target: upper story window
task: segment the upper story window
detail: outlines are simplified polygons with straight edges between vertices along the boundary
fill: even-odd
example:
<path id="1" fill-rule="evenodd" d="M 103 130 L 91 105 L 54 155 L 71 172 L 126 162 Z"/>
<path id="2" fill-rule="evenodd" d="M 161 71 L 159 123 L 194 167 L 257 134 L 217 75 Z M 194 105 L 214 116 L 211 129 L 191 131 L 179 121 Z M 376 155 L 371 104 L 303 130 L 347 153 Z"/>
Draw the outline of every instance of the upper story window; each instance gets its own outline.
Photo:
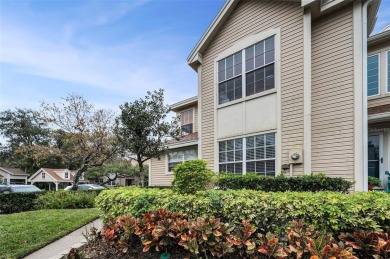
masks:
<path id="1" fill-rule="evenodd" d="M 69 177 L 69 173 L 67 172 L 66 173 L 65 171 L 64 176 L 67 180 Z"/>
<path id="2" fill-rule="evenodd" d="M 232 55 L 219 61 L 218 64 L 218 79 L 219 87 L 218 85 L 219 100 L 219 104 L 221 104 L 234 100 L 238 99 L 242 97 L 242 51 Z"/>
<path id="3" fill-rule="evenodd" d="M 41 174 L 42 179 L 45 179 L 45 173 L 43 171 Z"/>
<path id="4" fill-rule="evenodd" d="M 369 56 L 367 62 L 367 95 L 369 96 L 378 95 L 379 93 L 379 54 L 374 54 L 376 55 Z"/>
<path id="5" fill-rule="evenodd" d="M 246 73 L 246 96 L 247 96 L 267 90 L 275 88 L 274 79 L 274 62 L 275 60 L 274 37 L 271 37 L 254 45 L 250 47 L 245 49 L 246 63 L 245 61 L 246 67 L 245 69 Z"/>
<path id="6" fill-rule="evenodd" d="M 183 162 L 192 160 L 197 159 L 197 148 L 191 147 L 189 148 L 185 148 L 180 150 L 172 151 L 168 153 L 168 172 L 172 172 L 173 168 L 177 165 Z"/>
<path id="7" fill-rule="evenodd" d="M 184 134 L 188 134 L 193 133 L 193 109 L 189 109 L 191 110 L 188 110 L 181 112 L 181 132 Z"/>
<path id="8" fill-rule="evenodd" d="M 219 104 L 227 103 L 227 102 L 242 98 L 243 96 L 247 96 L 267 90 L 275 88 L 274 76 L 275 72 L 274 66 L 275 58 L 275 37 L 273 36 L 264 40 L 263 40 L 219 61 L 218 62 L 218 94 Z M 242 71 L 245 71 L 245 76 L 242 75 Z M 243 57 L 245 57 L 245 62 L 242 62 Z M 246 87 L 243 89 L 243 85 Z"/>

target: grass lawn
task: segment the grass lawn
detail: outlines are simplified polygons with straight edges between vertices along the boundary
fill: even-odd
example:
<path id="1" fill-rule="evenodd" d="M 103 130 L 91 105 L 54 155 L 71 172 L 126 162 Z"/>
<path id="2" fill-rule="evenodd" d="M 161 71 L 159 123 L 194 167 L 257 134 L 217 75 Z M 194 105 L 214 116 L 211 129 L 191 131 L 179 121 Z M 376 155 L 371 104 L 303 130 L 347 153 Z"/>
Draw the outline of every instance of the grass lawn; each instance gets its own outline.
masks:
<path id="1" fill-rule="evenodd" d="M 100 213 L 98 209 L 93 208 L 91 209 L 73 209 L 51 210 L 43 210 L 24 212 L 5 215 L 0 215 L 0 258 L 20 258 L 52 242 L 86 224 L 97 218 Z"/>

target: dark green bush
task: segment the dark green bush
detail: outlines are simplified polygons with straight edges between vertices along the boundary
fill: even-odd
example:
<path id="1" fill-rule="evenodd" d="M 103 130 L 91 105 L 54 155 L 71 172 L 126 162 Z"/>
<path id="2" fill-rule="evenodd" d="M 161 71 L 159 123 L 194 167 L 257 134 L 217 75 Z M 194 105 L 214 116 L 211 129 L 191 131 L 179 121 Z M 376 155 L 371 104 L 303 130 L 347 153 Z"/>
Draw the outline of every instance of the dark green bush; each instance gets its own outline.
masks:
<path id="1" fill-rule="evenodd" d="M 35 205 L 36 209 L 70 209 L 89 208 L 93 208 L 95 199 L 101 190 L 90 190 L 88 191 L 66 191 L 48 192 L 43 195 L 39 196 L 35 201 Z"/>
<path id="2" fill-rule="evenodd" d="M 181 163 L 173 169 L 174 179 L 172 183 L 174 190 L 180 193 L 195 193 L 198 191 L 206 190 L 212 181 L 214 174 L 211 170 L 207 169 L 207 163 L 203 160 L 194 160 Z"/>
<path id="3" fill-rule="evenodd" d="M 333 191 L 345 193 L 354 185 L 350 182 L 341 178 L 336 178 L 328 177 L 323 174 L 317 174 L 305 175 L 294 177 L 290 177 L 288 178 L 282 175 L 275 177 L 266 177 L 248 173 L 250 174 L 243 175 L 221 174 L 218 178 L 216 184 L 218 186 L 222 189 L 232 189 L 236 190 L 243 189 L 269 191 L 279 192 L 290 191 L 304 192 Z"/>
<path id="4" fill-rule="evenodd" d="M 127 188 L 119 188 L 114 190 L 106 190 L 100 193 L 96 200 L 96 206 L 108 215 L 116 216 L 129 214 L 137 217 L 146 212 L 163 208 L 169 211 L 181 211 L 188 217 L 202 217 L 215 216 L 226 222 L 239 223 L 243 220 L 250 220 L 258 229 L 266 231 L 284 231 L 286 226 L 292 220 L 303 218 L 309 224 L 313 224 L 316 228 L 331 232 L 351 231 L 355 229 L 384 229 L 390 227 L 390 195 L 383 192 L 344 194 L 337 192 L 267 192 L 248 190 L 236 190 L 222 191 L 218 190 L 206 191 L 183 195 L 168 189 L 161 190 L 155 189 Z"/>
<path id="5" fill-rule="evenodd" d="M 44 192 L 34 192 L 26 193 L 21 192 L 17 193 L 4 193 L 0 194 L 0 211 L 4 213 L 14 213 L 18 212 L 34 210 L 35 209 L 34 204 L 34 202 L 39 196 L 44 195 Z"/>

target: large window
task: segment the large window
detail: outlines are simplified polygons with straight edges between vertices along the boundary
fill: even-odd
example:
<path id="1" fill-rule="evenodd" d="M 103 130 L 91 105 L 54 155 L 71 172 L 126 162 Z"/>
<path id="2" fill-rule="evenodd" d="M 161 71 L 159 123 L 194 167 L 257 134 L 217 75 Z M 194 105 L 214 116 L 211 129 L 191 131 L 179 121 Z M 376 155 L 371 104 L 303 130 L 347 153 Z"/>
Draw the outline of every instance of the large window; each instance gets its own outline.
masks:
<path id="1" fill-rule="evenodd" d="M 218 61 L 218 96 L 219 104 L 227 103 L 227 102 L 242 98 L 243 96 L 247 96 L 274 88 L 275 84 L 274 76 L 275 72 L 275 40 L 274 36 L 257 43 L 239 52 Z M 242 71 L 245 71 L 245 77 L 242 76 Z M 243 56 L 245 57 L 245 62 L 242 62 Z M 242 86 L 245 85 L 244 92 Z"/>
<path id="2" fill-rule="evenodd" d="M 242 97 L 242 54 L 243 53 L 239 52 L 235 54 L 223 59 L 218 62 L 218 79 L 219 85 L 218 89 L 219 95 L 219 104 L 221 104 L 234 100 L 238 99 Z"/>
<path id="3" fill-rule="evenodd" d="M 378 95 L 379 93 L 379 53 L 375 55 L 369 56 L 367 62 L 367 95 L 369 96 Z"/>
<path id="4" fill-rule="evenodd" d="M 188 134 L 193 133 L 193 109 L 191 109 L 181 112 L 181 118 L 180 116 L 181 122 L 181 132 L 184 134 Z"/>
<path id="5" fill-rule="evenodd" d="M 269 175 L 274 176 L 275 174 L 275 133 L 270 133 L 272 134 L 267 134 L 250 137 L 246 137 L 246 172 L 257 173 L 269 176 Z"/>
<path id="6" fill-rule="evenodd" d="M 228 171 L 232 173 L 238 174 L 242 174 L 243 170 L 243 139 L 234 139 L 236 140 L 231 140 L 219 142 L 219 171 L 222 172 Z"/>
<path id="7" fill-rule="evenodd" d="M 192 147 L 190 148 L 180 149 L 172 151 L 168 153 L 168 172 L 172 172 L 173 168 L 180 163 L 192 160 L 197 159 L 197 149 L 196 147 Z"/>
<path id="8" fill-rule="evenodd" d="M 275 133 L 269 133 L 255 136 L 219 142 L 219 171 L 222 172 L 227 171 L 236 174 L 241 174 L 245 172 L 257 173 L 262 175 L 271 176 L 275 176 Z"/>

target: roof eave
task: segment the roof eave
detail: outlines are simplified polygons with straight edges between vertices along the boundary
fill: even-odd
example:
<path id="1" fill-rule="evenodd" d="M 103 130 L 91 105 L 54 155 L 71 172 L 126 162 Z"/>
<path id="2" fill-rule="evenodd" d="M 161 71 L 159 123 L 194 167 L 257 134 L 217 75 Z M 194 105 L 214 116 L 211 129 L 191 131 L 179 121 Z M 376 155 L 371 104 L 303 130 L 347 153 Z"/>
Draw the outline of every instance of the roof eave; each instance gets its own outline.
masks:
<path id="1" fill-rule="evenodd" d="M 187 106 L 196 104 L 198 100 L 197 96 L 195 96 L 184 100 L 171 105 L 170 104 L 170 109 L 175 112 L 181 109 L 182 108 Z"/>

